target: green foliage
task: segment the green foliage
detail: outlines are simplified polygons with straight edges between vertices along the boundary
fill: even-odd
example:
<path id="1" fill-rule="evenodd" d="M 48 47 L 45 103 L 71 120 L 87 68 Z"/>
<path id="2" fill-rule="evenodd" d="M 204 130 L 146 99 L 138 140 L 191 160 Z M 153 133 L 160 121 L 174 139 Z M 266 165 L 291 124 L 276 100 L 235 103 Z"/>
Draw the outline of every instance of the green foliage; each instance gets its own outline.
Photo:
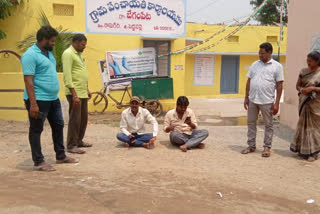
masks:
<path id="1" fill-rule="evenodd" d="M 17 6 L 23 3 L 23 0 L 17 1 L 19 0 L 0 0 L 0 20 L 4 20 L 10 16 L 14 15 L 13 14 L 13 9 Z M 6 35 L 4 31 L 0 29 L 0 40 L 6 38 Z"/>
<path id="2" fill-rule="evenodd" d="M 59 32 L 59 35 L 57 36 L 55 45 L 52 52 L 55 57 L 57 64 L 57 72 L 63 72 L 62 67 L 62 63 L 61 58 L 64 51 L 71 45 L 72 41 L 73 34 L 67 33 L 67 30 L 62 28 L 62 26 L 60 26 L 55 29 Z M 37 42 L 36 37 L 36 33 L 38 30 L 37 28 L 34 33 L 31 34 L 26 36 L 26 38 L 22 40 L 17 43 L 17 46 L 23 53 L 35 43 Z M 38 20 L 39 28 L 42 26 L 51 25 L 45 13 L 41 10 L 40 12 L 40 16 Z"/>
<path id="3" fill-rule="evenodd" d="M 263 25 L 275 25 L 279 23 L 280 23 L 280 19 L 281 3 L 282 0 L 269 0 L 269 1 L 265 7 L 264 7 L 260 13 L 255 19 L 261 23 Z M 265 0 L 251 0 L 250 3 L 254 8 L 255 9 L 261 5 L 264 1 Z M 285 11 L 286 11 L 283 15 L 283 21 L 286 25 L 288 20 L 287 7 L 285 7 Z"/>

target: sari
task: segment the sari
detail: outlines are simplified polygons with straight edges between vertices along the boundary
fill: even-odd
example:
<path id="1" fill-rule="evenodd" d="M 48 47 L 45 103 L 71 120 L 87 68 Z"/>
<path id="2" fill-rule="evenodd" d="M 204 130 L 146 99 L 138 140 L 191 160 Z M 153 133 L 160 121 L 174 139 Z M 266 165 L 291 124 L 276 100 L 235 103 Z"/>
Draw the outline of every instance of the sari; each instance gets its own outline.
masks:
<path id="1" fill-rule="evenodd" d="M 320 95 L 313 91 L 309 96 L 301 93 L 299 95 L 299 109 L 301 113 L 299 117 L 294 140 L 290 146 L 290 151 L 297 152 L 301 155 L 306 156 L 310 156 L 316 154 L 320 152 Z M 315 86 L 320 84 L 320 68 L 314 72 L 310 72 L 307 68 L 301 71 L 299 76 L 301 79 L 301 87 L 304 88 Z M 305 102 L 306 98 L 310 101 Z"/>

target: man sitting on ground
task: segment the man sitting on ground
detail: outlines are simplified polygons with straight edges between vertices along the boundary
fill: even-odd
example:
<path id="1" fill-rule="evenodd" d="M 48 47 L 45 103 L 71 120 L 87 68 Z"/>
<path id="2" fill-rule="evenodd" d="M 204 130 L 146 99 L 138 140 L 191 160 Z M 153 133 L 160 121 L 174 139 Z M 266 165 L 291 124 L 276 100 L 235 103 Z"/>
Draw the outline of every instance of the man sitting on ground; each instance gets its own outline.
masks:
<path id="1" fill-rule="evenodd" d="M 187 152 L 188 149 L 197 148 L 203 149 L 205 145 L 202 143 L 208 136 L 208 130 L 197 130 L 197 124 L 196 117 L 192 110 L 188 108 L 189 104 L 188 98 L 184 96 L 180 96 L 177 101 L 176 109 L 171 110 L 166 114 L 164 124 L 164 130 L 166 133 L 170 133 L 170 142 L 176 146 L 180 146 L 180 148 L 183 152 Z"/>
<path id="2" fill-rule="evenodd" d="M 158 131 L 158 124 L 156 120 L 147 109 L 140 107 L 140 100 L 137 96 L 133 96 L 130 101 L 130 107 L 123 111 L 121 117 L 120 127 L 121 133 L 117 134 L 117 139 L 125 143 L 125 146 L 128 147 L 132 146 L 135 147 L 144 147 L 150 149 L 154 144 Z M 150 122 L 153 126 L 153 134 L 148 133 L 144 133 L 145 131 L 145 121 Z"/>

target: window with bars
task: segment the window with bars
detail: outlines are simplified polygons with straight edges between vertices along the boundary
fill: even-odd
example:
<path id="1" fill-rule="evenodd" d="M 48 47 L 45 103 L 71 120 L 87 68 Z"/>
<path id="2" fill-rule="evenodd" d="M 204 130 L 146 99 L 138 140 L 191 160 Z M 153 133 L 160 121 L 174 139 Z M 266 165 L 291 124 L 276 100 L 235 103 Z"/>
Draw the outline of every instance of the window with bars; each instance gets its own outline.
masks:
<path id="1" fill-rule="evenodd" d="M 57 16 L 74 16 L 74 5 L 60 4 L 53 4 L 53 14 Z"/>
<path id="2" fill-rule="evenodd" d="M 144 48 L 149 47 L 154 47 L 156 51 L 156 54 L 157 56 L 169 53 L 171 48 L 170 47 L 170 41 L 166 41 L 148 40 L 144 40 L 143 42 L 143 46 Z M 158 76 L 170 76 L 170 56 L 165 56 L 160 58 L 156 57 L 157 68 Z"/>

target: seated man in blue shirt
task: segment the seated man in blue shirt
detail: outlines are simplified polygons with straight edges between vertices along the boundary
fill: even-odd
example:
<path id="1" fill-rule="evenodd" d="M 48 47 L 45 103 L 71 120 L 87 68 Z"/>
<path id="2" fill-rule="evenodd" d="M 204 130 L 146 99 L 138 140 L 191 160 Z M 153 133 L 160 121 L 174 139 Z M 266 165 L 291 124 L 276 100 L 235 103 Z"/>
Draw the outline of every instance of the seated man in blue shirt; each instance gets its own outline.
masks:
<path id="1" fill-rule="evenodd" d="M 60 101 L 58 97 L 59 87 L 59 82 L 56 70 L 56 61 L 51 51 L 52 51 L 58 32 L 50 26 L 43 26 L 37 33 L 37 42 L 25 52 L 21 59 L 24 77 L 25 86 L 24 97 L 25 104 L 27 109 L 30 123 L 29 134 L 29 138 L 32 154 L 32 158 L 34 162 L 34 169 L 48 172 L 56 170 L 51 165 L 46 163 L 43 155 L 41 151 L 41 146 L 40 139 L 45 119 L 47 118 L 50 124 L 52 131 L 52 135 L 57 163 L 77 163 L 78 161 L 73 158 L 66 156 L 63 141 L 63 130 L 64 124 Z"/>

